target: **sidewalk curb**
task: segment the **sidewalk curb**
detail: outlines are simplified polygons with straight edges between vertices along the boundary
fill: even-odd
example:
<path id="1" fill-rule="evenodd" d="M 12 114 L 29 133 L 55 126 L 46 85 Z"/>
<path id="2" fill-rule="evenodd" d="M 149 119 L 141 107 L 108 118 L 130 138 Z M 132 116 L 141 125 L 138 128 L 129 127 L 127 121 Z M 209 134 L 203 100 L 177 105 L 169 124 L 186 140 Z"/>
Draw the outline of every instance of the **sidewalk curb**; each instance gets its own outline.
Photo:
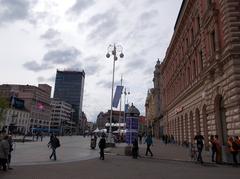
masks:
<path id="1" fill-rule="evenodd" d="M 232 165 L 227 163 L 218 164 L 209 162 L 203 162 L 203 164 L 200 163 L 196 161 L 190 160 L 185 160 L 173 158 L 169 159 L 171 158 L 163 158 L 151 157 L 143 156 L 139 156 L 139 158 L 151 160 L 166 161 L 178 162 L 189 163 L 199 164 L 201 166 L 212 166 L 217 167 L 219 166 L 232 167 Z M 113 153 L 110 151 L 109 151 L 104 154 L 106 155 L 110 155 L 126 157 L 130 157 L 132 156 L 128 156 L 121 154 L 117 153 Z"/>

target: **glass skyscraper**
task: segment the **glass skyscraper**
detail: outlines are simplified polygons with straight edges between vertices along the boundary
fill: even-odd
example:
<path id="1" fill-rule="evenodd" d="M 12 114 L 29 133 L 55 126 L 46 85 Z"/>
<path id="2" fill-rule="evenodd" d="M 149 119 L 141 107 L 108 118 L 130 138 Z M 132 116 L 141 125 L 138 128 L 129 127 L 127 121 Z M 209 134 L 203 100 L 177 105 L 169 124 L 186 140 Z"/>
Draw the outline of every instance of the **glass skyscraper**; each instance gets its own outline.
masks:
<path id="1" fill-rule="evenodd" d="M 54 97 L 55 99 L 64 101 L 72 105 L 72 106 L 74 110 L 73 115 L 73 120 L 78 123 L 81 117 L 82 113 L 83 94 L 84 88 L 85 72 L 83 71 L 63 71 L 57 70 L 55 82 Z"/>

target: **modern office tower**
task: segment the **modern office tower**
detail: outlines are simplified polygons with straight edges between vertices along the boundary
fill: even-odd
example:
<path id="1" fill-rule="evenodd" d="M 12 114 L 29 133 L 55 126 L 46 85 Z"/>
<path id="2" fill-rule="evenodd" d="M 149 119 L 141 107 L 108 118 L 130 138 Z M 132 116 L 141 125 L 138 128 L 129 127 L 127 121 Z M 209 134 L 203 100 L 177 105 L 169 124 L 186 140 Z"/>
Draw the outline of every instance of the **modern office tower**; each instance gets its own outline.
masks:
<path id="1" fill-rule="evenodd" d="M 85 72 L 83 71 L 63 71 L 57 70 L 55 84 L 54 95 L 54 99 L 64 101 L 72 105 L 73 111 L 74 109 L 73 116 L 73 120 L 78 124 L 82 117 L 82 110 L 83 98 L 84 86 Z"/>

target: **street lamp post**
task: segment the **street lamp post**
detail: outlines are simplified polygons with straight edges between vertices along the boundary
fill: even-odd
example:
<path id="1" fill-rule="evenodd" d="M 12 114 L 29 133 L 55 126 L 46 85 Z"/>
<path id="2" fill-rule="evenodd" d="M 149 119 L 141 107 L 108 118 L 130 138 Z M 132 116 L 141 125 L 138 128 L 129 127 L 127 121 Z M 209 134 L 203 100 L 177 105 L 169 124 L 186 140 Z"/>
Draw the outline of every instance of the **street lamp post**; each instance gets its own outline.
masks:
<path id="1" fill-rule="evenodd" d="M 108 53 L 106 55 L 107 58 L 110 58 L 111 55 L 113 55 L 113 69 L 112 84 L 111 101 L 111 106 L 110 119 L 110 123 L 108 139 L 109 143 L 113 143 L 112 140 L 112 117 L 113 109 L 112 111 L 113 95 L 114 82 L 115 66 L 115 61 L 117 61 L 118 57 L 117 58 L 117 53 L 119 53 L 119 57 L 122 58 L 124 57 L 124 54 L 122 52 L 122 46 L 118 45 L 114 45 L 116 44 L 112 45 L 109 45 L 108 49 Z"/>

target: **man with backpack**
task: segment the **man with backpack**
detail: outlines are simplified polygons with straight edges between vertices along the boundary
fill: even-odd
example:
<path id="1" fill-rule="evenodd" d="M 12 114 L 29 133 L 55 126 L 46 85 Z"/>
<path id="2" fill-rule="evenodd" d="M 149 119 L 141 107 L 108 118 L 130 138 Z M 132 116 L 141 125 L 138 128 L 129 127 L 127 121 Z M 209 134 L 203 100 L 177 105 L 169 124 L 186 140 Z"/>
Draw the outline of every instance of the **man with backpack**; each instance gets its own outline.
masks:
<path id="1" fill-rule="evenodd" d="M 50 136 L 50 140 L 48 144 L 48 147 L 51 147 L 52 151 L 51 155 L 49 157 L 51 160 L 52 156 L 56 162 L 57 157 L 56 156 L 56 148 L 60 147 L 60 142 L 58 138 L 54 135 L 53 134 Z"/>

